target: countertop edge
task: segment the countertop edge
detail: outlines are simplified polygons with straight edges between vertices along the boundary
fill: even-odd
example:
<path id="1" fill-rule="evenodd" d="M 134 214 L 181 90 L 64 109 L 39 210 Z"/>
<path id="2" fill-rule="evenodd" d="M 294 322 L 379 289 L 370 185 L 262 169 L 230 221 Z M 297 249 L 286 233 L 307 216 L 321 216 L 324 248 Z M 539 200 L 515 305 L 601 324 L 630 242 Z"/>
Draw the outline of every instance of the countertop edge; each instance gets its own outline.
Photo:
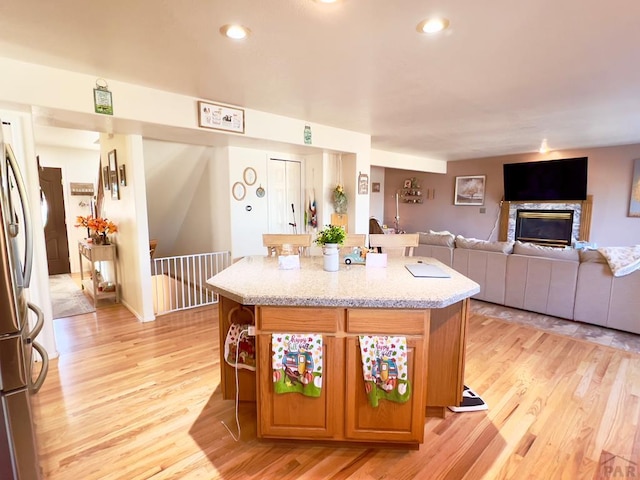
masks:
<path id="1" fill-rule="evenodd" d="M 343 299 L 331 298 L 299 297 L 273 296 L 244 296 L 237 292 L 233 292 L 213 285 L 212 290 L 221 295 L 243 305 L 282 306 L 309 307 L 331 307 L 354 308 L 405 308 L 409 309 L 442 308 L 446 307 L 479 293 L 480 289 L 479 285 L 473 289 L 458 293 L 444 300 L 391 300 L 364 298 L 360 299 L 354 298 Z"/>

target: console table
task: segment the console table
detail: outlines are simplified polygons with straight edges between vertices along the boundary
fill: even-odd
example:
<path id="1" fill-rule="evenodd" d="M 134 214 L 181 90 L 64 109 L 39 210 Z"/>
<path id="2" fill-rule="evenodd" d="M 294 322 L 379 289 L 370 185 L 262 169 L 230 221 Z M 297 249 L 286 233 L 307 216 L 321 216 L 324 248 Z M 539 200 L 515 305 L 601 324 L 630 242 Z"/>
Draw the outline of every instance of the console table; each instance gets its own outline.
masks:
<path id="1" fill-rule="evenodd" d="M 82 240 L 78 242 L 81 280 L 82 288 L 88 292 L 92 297 L 94 301 L 94 306 L 96 306 L 99 299 L 114 299 L 116 303 L 119 303 L 119 297 L 117 271 L 116 264 L 116 245 L 112 244 L 108 245 L 98 245 Z M 103 262 L 108 261 L 113 262 L 114 279 L 113 288 L 107 291 L 99 284 L 95 269 L 95 262 Z M 91 267 L 91 279 L 84 280 L 83 264 L 83 257 L 90 261 Z"/>

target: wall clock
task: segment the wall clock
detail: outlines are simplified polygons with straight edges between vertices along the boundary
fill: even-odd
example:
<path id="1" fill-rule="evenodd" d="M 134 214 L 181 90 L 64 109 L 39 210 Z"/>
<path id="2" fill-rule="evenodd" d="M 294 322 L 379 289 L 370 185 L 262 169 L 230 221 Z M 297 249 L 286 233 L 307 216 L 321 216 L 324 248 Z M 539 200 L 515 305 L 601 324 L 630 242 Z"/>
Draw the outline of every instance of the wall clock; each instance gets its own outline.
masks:
<path id="1" fill-rule="evenodd" d="M 244 199 L 246 192 L 245 185 L 241 182 L 236 182 L 232 187 L 232 194 L 235 199 L 239 201 L 243 199 Z"/>
<path id="2" fill-rule="evenodd" d="M 243 176 L 244 181 L 247 185 L 251 186 L 255 183 L 257 179 L 257 175 L 255 170 L 251 167 L 247 167 L 244 171 Z"/>

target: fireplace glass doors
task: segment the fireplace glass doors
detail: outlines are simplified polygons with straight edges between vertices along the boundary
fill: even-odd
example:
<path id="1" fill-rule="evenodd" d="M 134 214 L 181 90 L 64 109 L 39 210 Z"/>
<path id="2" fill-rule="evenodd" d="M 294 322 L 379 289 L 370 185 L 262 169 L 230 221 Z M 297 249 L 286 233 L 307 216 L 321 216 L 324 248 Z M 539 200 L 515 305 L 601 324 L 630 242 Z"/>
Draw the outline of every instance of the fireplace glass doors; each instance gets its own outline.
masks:
<path id="1" fill-rule="evenodd" d="M 515 237 L 516 240 L 550 246 L 557 246 L 559 247 L 571 245 L 573 221 L 573 210 L 521 210 L 517 210 Z"/>

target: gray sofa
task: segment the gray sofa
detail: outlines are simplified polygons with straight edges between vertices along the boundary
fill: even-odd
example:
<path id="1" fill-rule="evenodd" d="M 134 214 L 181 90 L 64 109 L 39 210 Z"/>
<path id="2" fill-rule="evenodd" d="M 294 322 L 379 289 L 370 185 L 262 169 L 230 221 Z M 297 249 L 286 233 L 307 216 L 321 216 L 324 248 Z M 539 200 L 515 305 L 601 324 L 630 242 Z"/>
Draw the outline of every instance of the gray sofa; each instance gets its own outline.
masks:
<path id="1" fill-rule="evenodd" d="M 490 242 L 442 233 L 420 233 L 420 246 L 414 249 L 414 255 L 434 257 L 480 284 L 481 291 L 472 298 L 539 313 L 640 334 L 640 271 L 615 278 L 605 258 L 597 251 L 559 249 L 518 242 Z"/>

